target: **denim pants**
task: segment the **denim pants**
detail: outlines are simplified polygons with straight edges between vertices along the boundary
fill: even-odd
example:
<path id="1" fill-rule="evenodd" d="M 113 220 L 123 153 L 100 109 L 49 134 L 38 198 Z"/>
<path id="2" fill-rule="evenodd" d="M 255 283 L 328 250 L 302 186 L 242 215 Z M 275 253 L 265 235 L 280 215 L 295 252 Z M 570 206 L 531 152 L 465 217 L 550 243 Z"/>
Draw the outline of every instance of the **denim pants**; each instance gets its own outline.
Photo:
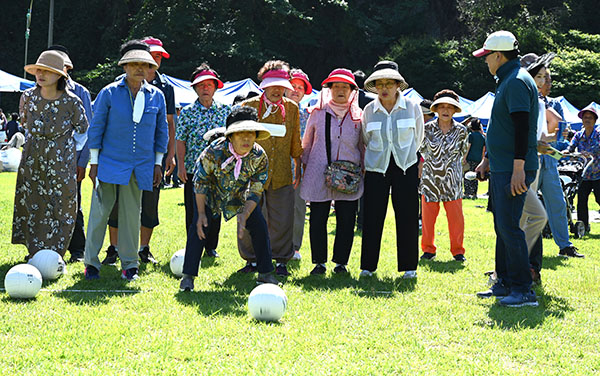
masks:
<path id="1" fill-rule="evenodd" d="M 490 189 L 492 193 L 495 233 L 496 231 L 496 271 L 500 280 L 513 291 L 526 292 L 530 290 L 532 281 L 527 246 L 524 233 L 519 226 L 525 201 L 526 193 L 514 196 L 510 192 L 510 185 L 512 172 L 493 172 L 490 177 Z M 526 171 L 526 184 L 528 188 L 535 178 L 536 171 Z"/>
<path id="2" fill-rule="evenodd" d="M 256 253 L 257 267 L 259 273 L 268 273 L 274 270 L 271 260 L 271 249 L 267 226 L 266 222 L 258 205 L 248 218 L 246 222 L 246 228 L 250 234 L 252 244 Z M 200 239 L 197 232 L 198 213 L 197 209 L 196 200 L 193 200 L 194 210 L 194 216 L 187 233 L 186 251 L 185 252 L 183 273 L 192 276 L 197 276 L 201 257 L 206 243 L 206 239 Z M 211 232 L 211 227 L 216 225 L 218 220 L 220 225 L 220 216 L 214 217 L 208 205 L 205 207 L 208 225 L 204 228 L 205 235 Z"/>
<path id="3" fill-rule="evenodd" d="M 548 222 L 556 245 L 561 249 L 572 245 L 569 239 L 569 234 L 566 203 L 561 185 L 556 162 L 552 157 L 542 155 L 540 159 L 541 163 L 538 187 L 542 193 L 548 218 Z"/>

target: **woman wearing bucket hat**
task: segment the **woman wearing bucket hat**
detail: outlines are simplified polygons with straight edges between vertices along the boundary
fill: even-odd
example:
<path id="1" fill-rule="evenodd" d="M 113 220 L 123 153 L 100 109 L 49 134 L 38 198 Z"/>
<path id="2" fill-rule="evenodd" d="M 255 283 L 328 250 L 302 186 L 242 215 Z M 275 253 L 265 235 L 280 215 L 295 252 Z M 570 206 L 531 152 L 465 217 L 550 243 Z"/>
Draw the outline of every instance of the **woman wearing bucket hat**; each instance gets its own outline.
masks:
<path id="1" fill-rule="evenodd" d="M 177 122 L 176 134 L 178 166 L 181 166 L 178 172 L 179 177 L 184 184 L 184 201 L 186 213 L 186 228 L 188 232 L 192 223 L 194 212 L 193 174 L 195 163 L 200 154 L 210 143 L 203 138 L 206 133 L 215 128 L 224 127 L 227 117 L 231 112 L 231 107 L 214 100 L 216 90 L 222 88 L 223 84 L 218 75 L 208 64 L 204 63 L 194 70 L 190 78 L 191 85 L 198 97 L 193 103 L 183 108 Z M 213 221 L 212 232 L 207 235 L 206 245 L 207 255 L 215 257 L 220 227 L 220 216 Z"/>
<path id="2" fill-rule="evenodd" d="M 583 179 L 579 186 L 578 192 L 577 215 L 578 220 L 584 221 L 586 232 L 590 232 L 589 216 L 588 209 L 588 199 L 591 192 L 593 191 L 597 203 L 600 205 L 600 132 L 595 125 L 598 120 L 598 114 L 596 109 L 590 105 L 579 111 L 578 116 L 583 121 L 583 128 L 575 134 L 568 149 L 569 153 L 577 150 L 585 156 L 588 162 L 583 172 Z"/>
<path id="3" fill-rule="evenodd" d="M 299 107 L 300 123 L 300 136 L 302 140 L 304 135 L 309 114 L 307 108 L 301 106 L 300 102 L 304 96 L 312 94 L 312 86 L 307 75 L 300 69 L 292 69 L 290 72 L 290 83 L 294 90 L 286 89 L 286 97 L 297 103 Z M 300 196 L 301 184 L 295 189 L 294 196 L 294 214 L 293 237 L 294 260 L 300 260 L 301 256 L 299 251 L 301 247 L 304 229 L 306 210 L 306 202 Z"/>
<path id="4" fill-rule="evenodd" d="M 363 192 L 362 178 L 354 192 L 341 192 L 327 186 L 324 173 L 333 161 L 348 161 L 362 169 L 364 150 L 361 122 L 362 111 L 358 105 L 358 88 L 351 70 L 338 68 L 332 71 L 322 84 L 321 99 L 311 113 L 307 123 L 307 128 L 303 140 L 303 151 L 302 160 L 304 167 L 303 185 L 301 191 L 301 198 L 311 203 L 309 227 L 312 257 L 312 262 L 316 265 L 310 274 L 322 274 L 326 273 L 327 249 L 327 224 L 332 200 L 334 201 L 336 218 L 336 231 L 332 259 L 337 266 L 332 270 L 336 273 L 347 273 L 347 266 L 353 242 L 355 221 L 358 201 Z"/>
<path id="5" fill-rule="evenodd" d="M 261 202 L 263 213 L 267 220 L 272 249 L 272 257 L 276 260 L 277 266 L 276 270 L 278 275 L 288 276 L 287 263 L 294 255 L 293 244 L 293 232 L 294 190 L 300 182 L 300 158 L 302 154 L 298 105 L 293 101 L 283 96 L 286 89 L 293 90 L 290 80 L 288 63 L 278 60 L 272 60 L 265 63 L 258 73 L 258 78 L 261 82 L 260 87 L 264 92 L 259 96 L 247 100 L 241 105 L 256 108 L 260 122 L 284 125 L 286 131 L 284 137 L 272 137 L 258 142 L 266 152 L 269 158 L 268 169 L 268 178 L 265 184 Z M 248 233 L 244 232 L 242 239 L 238 239 L 238 249 L 242 258 L 247 259 L 247 264 L 239 272 L 254 272 L 256 268 L 255 263 L 256 258 Z M 295 161 L 295 172 L 291 168 L 291 158 Z"/>
<path id="6" fill-rule="evenodd" d="M 257 111 L 249 107 L 238 107 L 227 117 L 225 135 L 214 142 L 202 152 L 196 163 L 194 178 L 194 218 L 188 234 L 183 271 L 184 275 L 180 283 L 180 291 L 191 291 L 194 287 L 194 278 L 197 274 L 200 260 L 205 243 L 217 216 L 222 213 L 226 221 L 237 215 L 238 231 L 239 239 L 245 230 L 249 231 L 253 248 L 256 252 L 258 275 L 257 282 L 278 284 L 277 280 L 272 274 L 271 251 L 269 235 L 266 222 L 258 205 L 268 176 L 268 158 L 262 147 L 254 142 L 270 138 L 270 132 L 257 121 Z"/>
<path id="7" fill-rule="evenodd" d="M 455 260 L 461 262 L 466 261 L 463 244 L 464 236 L 464 218 L 462 210 L 463 172 L 462 163 L 468 148 L 468 133 L 467 128 L 452 118 L 454 114 L 461 111 L 458 94 L 451 90 L 443 90 L 435 94 L 431 107 L 431 111 L 437 113 L 438 118 L 425 124 L 424 138 L 420 151 L 424 159 L 420 188 L 420 192 L 422 196 L 422 232 L 421 247 L 424 252 L 420 259 L 433 260 L 436 255 L 436 247 L 434 243 L 435 233 L 435 224 L 439 211 L 441 201 L 446 211 L 450 238 L 450 250 Z"/>
<path id="8" fill-rule="evenodd" d="M 103 244 L 109 216 L 117 199 L 118 202 L 119 229 L 117 251 L 121 262 L 122 278 L 129 280 L 138 279 L 138 255 L 141 220 L 140 216 L 142 195 L 142 191 L 152 191 L 154 187 L 159 185 L 163 176 L 161 167 L 163 155 L 167 151 L 168 131 L 165 96 L 160 89 L 148 83 L 146 79 L 151 66 L 158 67 L 150 53 L 148 45 L 138 40 L 132 40 L 121 46 L 121 58 L 118 63 L 125 71 L 125 76 L 106 86 L 99 92 L 94 105 L 94 115 L 88 134 L 88 141 L 90 149 L 90 170 L 89 175 L 94 185 L 88 225 L 84 258 L 86 279 L 98 279 L 101 265 L 98 255 Z"/>
<path id="9" fill-rule="evenodd" d="M 371 276 L 377 268 L 384 222 L 391 189 L 392 202 L 396 219 L 396 248 L 399 272 L 405 271 L 403 278 L 413 278 L 417 276 L 416 272 L 419 256 L 419 241 L 418 165 L 419 161 L 417 153 L 423 139 L 423 115 L 419 103 L 404 97 L 401 92 L 409 86 L 398 71 L 398 64 L 392 61 L 381 61 L 374 66 L 374 71 L 365 82 L 365 89 L 377 94 L 377 98 L 365 107 L 363 115 L 363 137 L 366 145 L 365 158 L 365 210 L 361 251 L 361 276 Z"/>
<path id="10" fill-rule="evenodd" d="M 365 107 L 363 115 L 363 135 L 366 147 L 364 162 L 366 171 L 364 183 L 364 205 L 365 209 L 361 253 L 361 276 L 371 276 L 377 268 L 381 244 L 382 233 L 391 189 L 392 203 L 395 211 L 398 271 L 405 271 L 404 278 L 415 278 L 418 261 L 418 237 L 419 233 L 418 212 L 418 151 L 423 139 L 423 116 L 419 103 L 404 97 L 401 92 L 409 86 L 400 74 L 396 62 L 382 61 L 374 66 L 374 71 L 365 82 L 365 89 L 377 94 L 377 98 Z"/>
<path id="11" fill-rule="evenodd" d="M 23 92 L 20 101 L 20 113 L 21 123 L 26 130 L 26 139 L 17 176 L 14 206 L 12 237 L 12 244 L 23 244 L 28 248 L 28 259 L 41 249 L 51 249 L 63 256 L 69 244 L 74 229 L 77 210 L 76 154 L 73 130 L 82 133 L 87 130 L 88 124 L 82 104 L 79 98 L 66 89 L 66 76 L 63 57 L 57 51 L 44 51 L 38 58 L 36 64 L 26 65 L 24 69 L 28 73 L 36 76 L 36 86 Z"/>

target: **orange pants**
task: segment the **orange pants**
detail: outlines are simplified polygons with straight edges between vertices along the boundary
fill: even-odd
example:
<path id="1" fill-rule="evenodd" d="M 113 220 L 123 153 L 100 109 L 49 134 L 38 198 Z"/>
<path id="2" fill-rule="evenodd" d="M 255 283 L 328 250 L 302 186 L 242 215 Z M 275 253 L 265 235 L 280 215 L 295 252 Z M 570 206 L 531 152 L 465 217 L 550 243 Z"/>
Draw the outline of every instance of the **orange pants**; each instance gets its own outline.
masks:
<path id="1" fill-rule="evenodd" d="M 447 215 L 451 252 L 453 256 L 460 254 L 464 254 L 465 250 L 463 246 L 464 234 L 464 219 L 462 209 L 462 199 L 452 201 L 442 202 Z M 422 196 L 422 232 L 421 247 L 424 252 L 436 254 L 436 247 L 434 243 L 435 235 L 435 224 L 440 208 L 440 202 L 428 202 Z"/>

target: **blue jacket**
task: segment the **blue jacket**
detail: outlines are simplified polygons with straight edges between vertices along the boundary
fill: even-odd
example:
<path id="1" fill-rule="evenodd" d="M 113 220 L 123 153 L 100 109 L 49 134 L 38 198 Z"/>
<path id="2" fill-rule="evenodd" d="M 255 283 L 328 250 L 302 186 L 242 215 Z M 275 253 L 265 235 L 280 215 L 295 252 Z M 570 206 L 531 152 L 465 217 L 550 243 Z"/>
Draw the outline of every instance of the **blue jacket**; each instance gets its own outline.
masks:
<path id="1" fill-rule="evenodd" d="M 94 104 L 93 120 L 88 131 L 88 143 L 90 149 L 99 149 L 98 168 L 98 179 L 103 182 L 122 185 L 127 185 L 133 172 L 136 178 L 138 186 L 141 190 L 152 191 L 155 156 L 157 152 L 163 153 L 167 152 L 168 134 L 168 127 L 166 119 L 166 107 L 164 95 L 158 88 L 144 82 L 141 89 L 145 95 L 144 113 L 140 123 L 133 123 L 133 100 L 124 78 L 103 88 L 98 95 Z"/>

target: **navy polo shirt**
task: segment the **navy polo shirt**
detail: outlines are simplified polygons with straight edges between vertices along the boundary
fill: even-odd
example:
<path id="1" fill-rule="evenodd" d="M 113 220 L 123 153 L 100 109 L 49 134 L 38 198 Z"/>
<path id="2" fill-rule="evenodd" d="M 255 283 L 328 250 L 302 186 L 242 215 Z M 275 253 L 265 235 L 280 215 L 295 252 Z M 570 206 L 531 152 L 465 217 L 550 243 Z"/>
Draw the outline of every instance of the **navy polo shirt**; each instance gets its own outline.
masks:
<path id="1" fill-rule="evenodd" d="M 498 80 L 496 94 L 487 131 L 486 143 L 490 165 L 490 171 L 495 172 L 512 172 L 515 152 L 515 125 L 509 114 L 517 112 L 529 112 L 528 149 L 525 160 L 525 171 L 538 170 L 537 145 L 538 93 L 534 80 L 525 69 L 520 68 L 519 59 L 513 59 L 500 66 L 496 73 Z"/>

